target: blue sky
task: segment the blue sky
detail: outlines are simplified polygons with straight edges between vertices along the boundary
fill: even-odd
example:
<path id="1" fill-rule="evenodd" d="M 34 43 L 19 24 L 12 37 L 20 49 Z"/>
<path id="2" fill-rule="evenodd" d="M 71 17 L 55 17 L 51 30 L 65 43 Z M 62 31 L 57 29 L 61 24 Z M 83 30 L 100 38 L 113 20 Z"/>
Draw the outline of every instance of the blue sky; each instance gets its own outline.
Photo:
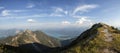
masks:
<path id="1" fill-rule="evenodd" d="M 90 26 L 95 23 L 101 22 L 118 27 L 120 27 L 120 14 L 120 0 L 0 0 L 0 29 L 18 28 L 50 28 L 63 27 L 67 27 L 71 26 L 78 27 Z"/>

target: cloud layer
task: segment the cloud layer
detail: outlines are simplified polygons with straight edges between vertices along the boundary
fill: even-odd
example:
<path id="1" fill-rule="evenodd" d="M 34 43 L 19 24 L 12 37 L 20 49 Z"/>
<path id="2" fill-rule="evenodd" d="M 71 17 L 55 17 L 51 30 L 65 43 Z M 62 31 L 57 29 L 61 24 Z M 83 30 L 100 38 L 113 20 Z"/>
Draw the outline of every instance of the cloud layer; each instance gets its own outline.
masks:
<path id="1" fill-rule="evenodd" d="M 73 14 L 75 14 L 79 12 L 82 14 L 82 13 L 89 12 L 89 10 L 93 9 L 97 7 L 98 7 L 98 5 L 92 4 L 89 5 L 87 4 L 83 5 L 81 5 L 76 8 L 75 9 L 73 12 Z"/>
<path id="2" fill-rule="evenodd" d="M 77 20 L 79 21 L 76 21 L 76 24 L 80 24 L 81 25 L 87 23 L 90 25 L 92 25 L 92 21 L 89 19 L 87 18 L 89 17 L 82 17 Z"/>
<path id="3" fill-rule="evenodd" d="M 27 22 L 30 23 L 35 23 L 37 21 L 33 19 L 27 19 Z"/>
<path id="4" fill-rule="evenodd" d="M 61 23 L 66 25 L 67 24 L 72 24 L 68 21 L 61 21 L 63 22 Z"/>
<path id="5" fill-rule="evenodd" d="M 87 23 L 87 25 L 92 25 L 93 22 L 92 21 L 91 19 L 89 19 L 89 16 L 82 16 L 82 15 L 79 15 L 77 13 L 87 13 L 87 12 L 90 12 L 90 10 L 94 9 L 98 7 L 98 5 L 95 4 L 84 4 L 84 5 L 79 5 L 72 9 L 70 9 L 69 10 L 67 8 L 59 7 L 59 6 L 55 6 L 54 7 L 53 6 L 50 8 L 46 10 L 46 9 L 37 9 L 35 8 L 36 7 L 36 4 L 33 4 L 33 3 L 29 3 L 25 7 L 24 11 L 23 9 L 7 9 L 5 8 L 3 9 L 3 7 L 0 7 L 0 9 L 3 9 L 3 10 L 1 11 L 1 14 L 0 17 L 9 18 L 10 19 L 12 18 L 12 19 L 15 18 L 15 19 L 18 19 L 19 22 L 19 19 L 23 19 L 21 20 L 21 23 L 23 23 L 27 21 L 27 25 L 28 23 L 35 23 L 31 25 L 32 27 L 33 25 L 36 24 L 35 26 L 37 26 L 37 25 L 39 26 L 40 24 L 38 24 L 38 23 L 43 23 L 43 25 L 46 25 L 47 23 L 50 23 L 50 25 L 54 25 L 50 27 L 58 26 L 58 25 L 68 26 L 69 27 L 69 26 L 86 26 L 86 25 L 83 25 Z M 44 20 L 45 23 L 41 22 L 40 19 L 43 21 Z M 48 19 L 50 19 L 53 20 L 54 22 L 50 21 Z M 58 22 L 54 24 L 54 22 Z M 25 21 L 23 21 L 25 19 Z M 39 20 L 37 20 L 38 18 Z M 59 19 L 61 19 L 60 21 Z M 57 21 L 58 19 L 59 21 Z M 37 21 L 39 21 L 39 22 L 37 22 Z M 54 19 L 54 18 L 56 18 Z M 28 19 L 26 20 L 26 19 Z M 36 23 L 37 22 L 37 24 Z M 72 20 L 73 19 L 73 20 Z M 37 21 L 36 20 L 37 20 Z M 72 22 L 71 22 L 72 21 Z M 25 24 L 26 24 L 26 23 Z"/>

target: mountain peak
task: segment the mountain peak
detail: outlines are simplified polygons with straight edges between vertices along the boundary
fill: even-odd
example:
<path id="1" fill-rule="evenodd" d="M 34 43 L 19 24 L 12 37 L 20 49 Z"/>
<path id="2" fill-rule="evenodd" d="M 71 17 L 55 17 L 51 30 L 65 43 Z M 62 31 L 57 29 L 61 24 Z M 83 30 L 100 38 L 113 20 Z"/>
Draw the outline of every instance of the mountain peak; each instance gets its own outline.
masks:
<path id="1" fill-rule="evenodd" d="M 90 36 L 88 38 L 95 36 L 94 39 L 96 37 L 100 37 L 99 38 L 104 40 L 105 41 L 109 42 L 112 41 L 113 38 L 111 37 L 114 35 L 112 35 L 114 31 L 118 31 L 115 29 L 113 29 L 115 28 L 111 26 L 103 23 L 99 23 L 95 24 L 89 29 L 84 33 L 89 33 L 86 35 Z M 83 36 L 85 36 L 84 34 Z M 96 36 L 96 35 L 97 35 L 98 36 Z"/>
<path id="2" fill-rule="evenodd" d="M 27 29 L 27 30 L 22 31 L 24 32 L 18 32 L 20 33 L 16 34 L 16 36 L 9 37 L 5 39 L 3 43 L 6 44 L 7 42 L 7 45 L 18 46 L 23 44 L 36 43 L 42 44 L 47 46 L 52 47 L 60 46 L 60 44 L 58 40 L 59 39 L 54 38 L 49 36 L 43 32 L 39 31 L 32 31 Z M 49 41 L 48 42 L 48 40 L 49 40 Z"/>
<path id="3" fill-rule="evenodd" d="M 98 23 L 94 24 L 91 28 L 95 28 L 104 27 L 105 28 L 110 27 L 110 26 L 104 23 Z"/>
<path id="4" fill-rule="evenodd" d="M 33 32 L 32 31 L 28 29 L 27 29 L 25 30 L 24 31 L 24 32 L 29 33 Z"/>
<path id="5" fill-rule="evenodd" d="M 75 40 L 67 47 L 66 46 L 67 50 L 65 50 L 69 53 L 69 51 L 76 51 L 78 53 L 85 53 L 83 52 L 92 53 L 119 53 L 120 51 L 120 46 L 119 48 L 120 43 L 119 39 L 120 41 L 120 30 L 118 30 L 118 29 L 103 23 L 98 23 L 96 24 L 95 24 L 89 29 L 85 31 Z"/>

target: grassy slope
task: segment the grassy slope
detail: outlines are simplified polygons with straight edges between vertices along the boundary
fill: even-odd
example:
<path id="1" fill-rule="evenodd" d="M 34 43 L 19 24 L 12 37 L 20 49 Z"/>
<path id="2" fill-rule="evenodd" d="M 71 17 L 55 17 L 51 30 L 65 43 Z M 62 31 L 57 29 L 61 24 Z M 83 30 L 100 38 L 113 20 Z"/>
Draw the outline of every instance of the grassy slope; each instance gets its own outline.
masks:
<path id="1" fill-rule="evenodd" d="M 104 25 L 108 27 L 106 28 L 103 26 L 98 26 L 100 25 L 99 23 L 96 27 L 95 24 L 92 28 L 86 31 L 82 34 L 81 35 L 78 39 L 77 42 L 78 40 L 77 44 L 75 44 L 71 46 L 66 50 L 65 50 L 61 53 L 102 53 L 107 52 L 105 53 L 115 52 L 113 53 L 118 52 L 116 53 L 120 52 L 120 40 L 119 42 L 120 38 L 120 33 L 115 33 L 119 31 L 115 29 L 114 28 L 107 25 Z M 106 29 L 112 34 L 111 38 L 112 36 L 113 40 L 109 42 L 105 41 L 105 35 L 104 37 L 105 33 L 101 32 L 105 29 Z M 87 36 L 83 38 L 82 36 Z M 88 34 L 83 34 L 86 33 Z"/>

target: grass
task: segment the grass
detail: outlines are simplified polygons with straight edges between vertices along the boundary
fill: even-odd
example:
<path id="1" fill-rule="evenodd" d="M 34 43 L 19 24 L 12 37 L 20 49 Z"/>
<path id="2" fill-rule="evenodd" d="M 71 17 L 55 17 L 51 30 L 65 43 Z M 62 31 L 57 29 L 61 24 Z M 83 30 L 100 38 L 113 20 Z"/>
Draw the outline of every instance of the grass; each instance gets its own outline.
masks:
<path id="1" fill-rule="evenodd" d="M 93 39 L 89 40 L 86 44 L 85 41 L 89 38 L 85 38 L 84 40 L 80 40 L 80 42 L 75 46 L 65 51 L 69 53 L 72 51 L 74 51 L 74 53 L 103 53 L 104 51 L 104 49 L 108 49 L 110 51 L 116 52 L 120 52 L 120 33 L 113 33 L 115 32 L 113 31 L 118 32 L 118 29 L 108 26 L 106 27 L 92 28 L 95 29 L 90 31 L 89 30 L 90 34 L 84 35 L 89 37 L 95 33 L 96 35 Z M 113 40 L 109 42 L 105 41 L 105 35 L 104 37 L 105 33 L 101 31 L 104 31 L 104 29 L 107 29 L 110 34 L 111 32 Z M 93 32 L 96 31 L 98 32 Z M 85 44 L 83 44 L 84 42 Z"/>

